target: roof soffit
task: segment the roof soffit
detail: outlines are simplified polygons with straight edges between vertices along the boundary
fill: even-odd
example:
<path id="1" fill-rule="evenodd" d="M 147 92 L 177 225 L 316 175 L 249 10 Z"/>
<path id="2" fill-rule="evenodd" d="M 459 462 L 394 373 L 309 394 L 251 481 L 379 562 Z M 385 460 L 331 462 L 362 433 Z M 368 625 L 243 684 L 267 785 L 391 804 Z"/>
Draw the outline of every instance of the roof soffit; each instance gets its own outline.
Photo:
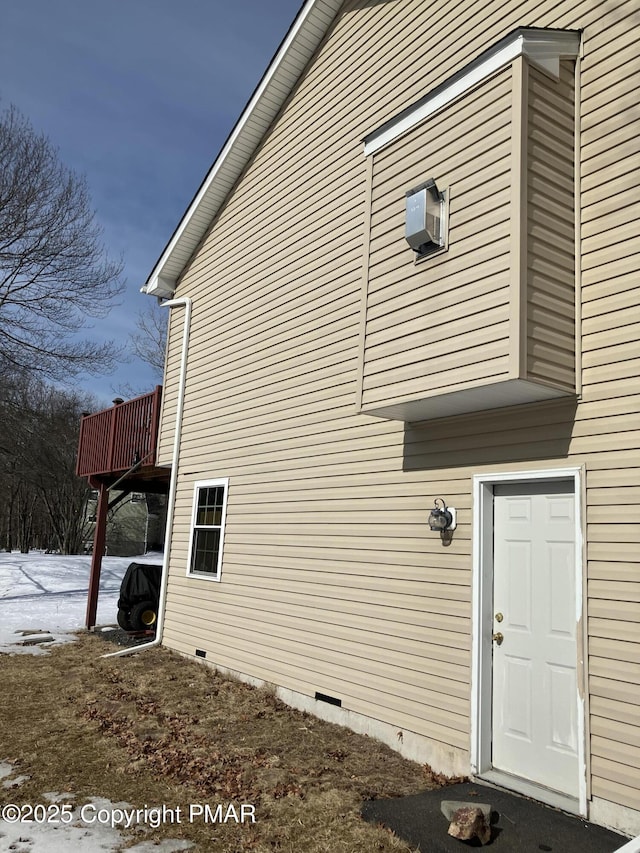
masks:
<path id="1" fill-rule="evenodd" d="M 248 163 L 327 32 L 344 0 L 308 0 L 304 4 L 259 84 L 151 273 L 142 291 L 163 298 L 173 295 L 177 281 L 238 178 Z"/>

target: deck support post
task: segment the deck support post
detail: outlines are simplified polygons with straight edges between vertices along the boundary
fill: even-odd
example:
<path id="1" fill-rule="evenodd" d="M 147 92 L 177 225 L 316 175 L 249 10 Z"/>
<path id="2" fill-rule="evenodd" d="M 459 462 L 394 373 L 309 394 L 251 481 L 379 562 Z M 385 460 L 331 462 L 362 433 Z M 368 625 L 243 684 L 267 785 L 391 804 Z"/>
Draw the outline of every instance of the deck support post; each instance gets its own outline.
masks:
<path id="1" fill-rule="evenodd" d="M 90 630 L 95 627 L 102 560 L 105 548 L 107 515 L 109 499 L 109 488 L 102 482 L 98 488 L 99 493 L 98 500 L 90 574 L 86 615 L 86 628 Z"/>

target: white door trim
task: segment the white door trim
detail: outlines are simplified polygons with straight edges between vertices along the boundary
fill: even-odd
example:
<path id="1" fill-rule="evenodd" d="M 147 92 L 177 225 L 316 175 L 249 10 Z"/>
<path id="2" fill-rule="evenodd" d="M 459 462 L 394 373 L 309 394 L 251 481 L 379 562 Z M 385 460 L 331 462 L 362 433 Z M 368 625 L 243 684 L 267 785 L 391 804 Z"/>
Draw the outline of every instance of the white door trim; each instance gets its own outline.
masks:
<path id="1" fill-rule="evenodd" d="M 579 627 L 584 624 L 583 601 L 584 538 L 583 534 L 582 491 L 584 478 L 582 468 L 571 467 L 515 472 L 497 472 L 475 475 L 473 479 L 472 602 L 471 736 L 470 751 L 471 772 L 480 777 L 487 776 L 496 781 L 491 762 L 491 741 L 492 733 L 491 716 L 492 632 L 493 554 L 493 489 L 495 485 L 518 482 L 552 481 L 573 479 L 575 508 L 575 541 L 576 621 Z M 578 735 L 580 776 L 577 809 L 582 816 L 587 816 L 587 796 L 584 667 L 579 659 L 577 663 L 578 685 L 576 700 L 578 708 Z M 578 658 L 584 657 L 584 652 L 578 639 Z"/>

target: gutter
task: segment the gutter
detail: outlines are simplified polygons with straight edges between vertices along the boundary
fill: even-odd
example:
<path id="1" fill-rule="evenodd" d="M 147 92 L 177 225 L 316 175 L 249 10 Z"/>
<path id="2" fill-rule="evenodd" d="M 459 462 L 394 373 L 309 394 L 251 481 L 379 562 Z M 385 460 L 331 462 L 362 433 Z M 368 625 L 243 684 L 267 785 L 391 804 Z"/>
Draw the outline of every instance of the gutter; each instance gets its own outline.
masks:
<path id="1" fill-rule="evenodd" d="M 158 611 L 158 618 L 155 637 L 152 641 L 104 655 L 105 658 L 120 657 L 140 652 L 161 645 L 163 634 L 167 587 L 168 583 L 169 561 L 171 546 L 171 537 L 177 488 L 177 480 L 185 391 L 188 347 L 189 343 L 192 303 L 192 299 L 188 297 L 180 297 L 163 302 L 162 306 L 167 308 L 184 307 L 185 310 L 179 378 L 177 406 L 174 435 L 166 526 L 165 531 L 165 540 Z"/>

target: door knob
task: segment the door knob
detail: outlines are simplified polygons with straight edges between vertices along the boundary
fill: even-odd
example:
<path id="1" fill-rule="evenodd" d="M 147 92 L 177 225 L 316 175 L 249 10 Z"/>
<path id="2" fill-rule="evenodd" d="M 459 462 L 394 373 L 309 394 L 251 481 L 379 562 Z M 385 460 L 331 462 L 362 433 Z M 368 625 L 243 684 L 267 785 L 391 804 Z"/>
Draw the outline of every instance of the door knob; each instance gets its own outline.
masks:
<path id="1" fill-rule="evenodd" d="M 503 633 L 499 632 L 498 632 L 493 634 L 492 638 L 493 640 L 497 645 L 501 645 L 504 639 Z"/>

